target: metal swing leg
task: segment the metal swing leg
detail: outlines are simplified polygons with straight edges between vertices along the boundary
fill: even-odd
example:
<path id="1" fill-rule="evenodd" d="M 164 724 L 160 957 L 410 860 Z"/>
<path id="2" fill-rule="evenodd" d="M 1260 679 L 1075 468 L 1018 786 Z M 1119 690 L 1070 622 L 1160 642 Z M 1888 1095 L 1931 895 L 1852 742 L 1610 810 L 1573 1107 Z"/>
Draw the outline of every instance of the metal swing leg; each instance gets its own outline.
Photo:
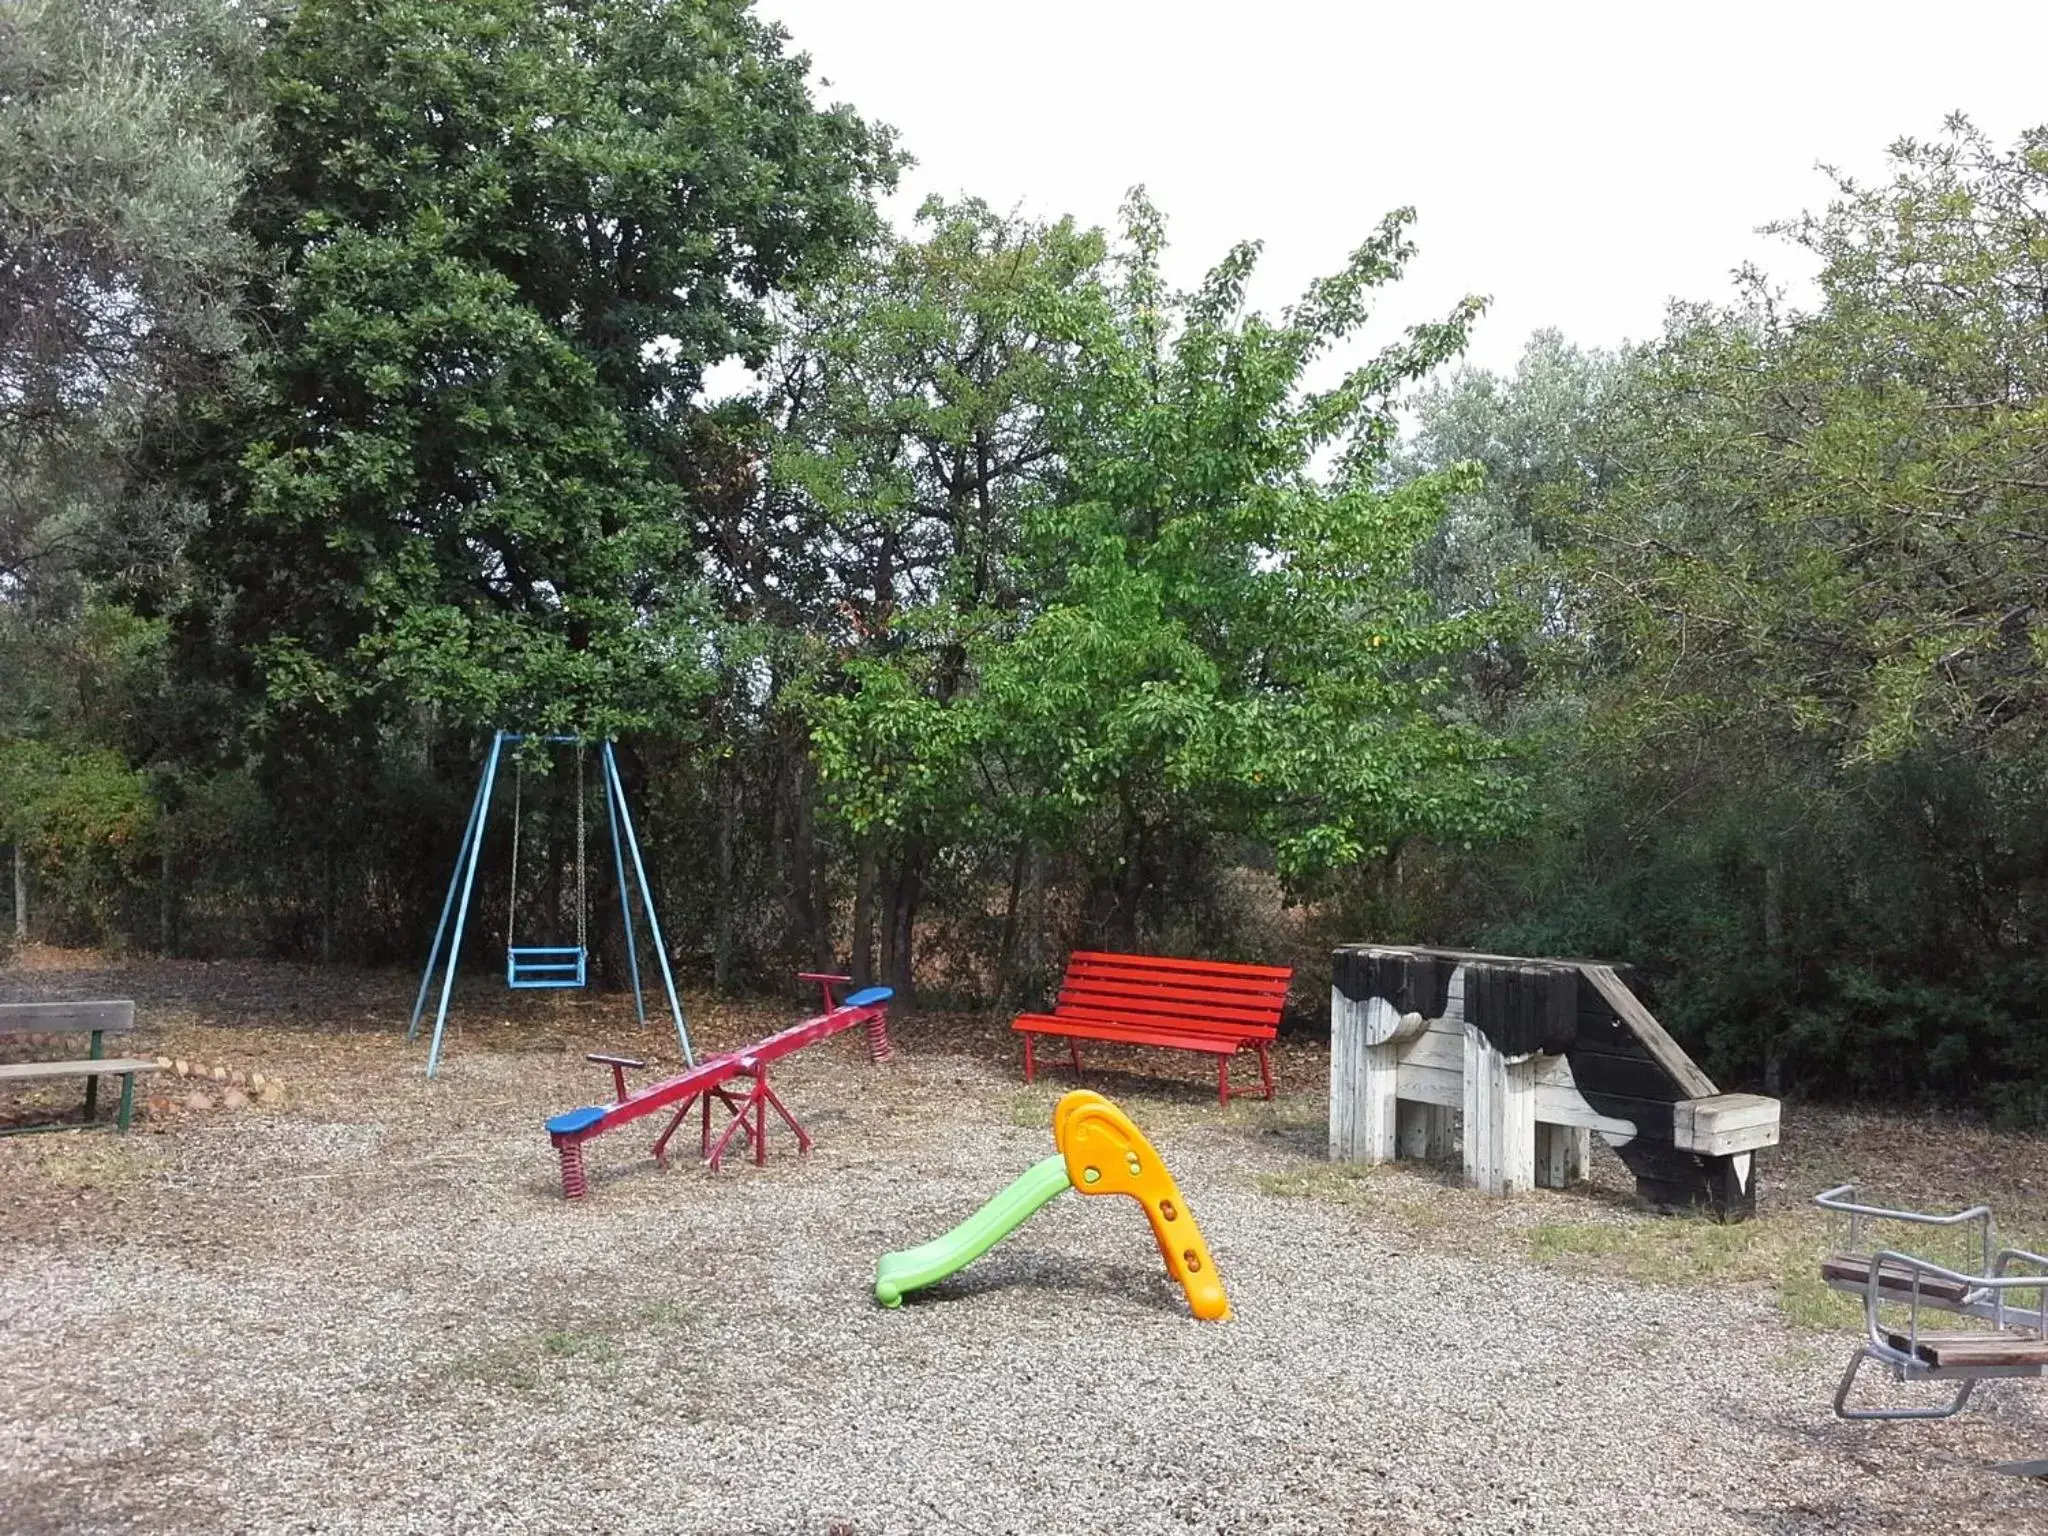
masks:
<path id="1" fill-rule="evenodd" d="M 1847 1401 L 1862 1364 L 1871 1357 L 1866 1349 L 1858 1347 L 1852 1354 L 1834 1396 L 1834 1411 L 1839 1418 L 1852 1421 L 1932 1420 L 1954 1417 L 1966 1407 L 1977 1380 L 1971 1376 L 1962 1379 L 1953 1399 L 1946 1407 L 1902 1408 L 1850 1408 Z M 1894 1366 L 1894 1375 L 1902 1382 L 1907 1378 Z"/>

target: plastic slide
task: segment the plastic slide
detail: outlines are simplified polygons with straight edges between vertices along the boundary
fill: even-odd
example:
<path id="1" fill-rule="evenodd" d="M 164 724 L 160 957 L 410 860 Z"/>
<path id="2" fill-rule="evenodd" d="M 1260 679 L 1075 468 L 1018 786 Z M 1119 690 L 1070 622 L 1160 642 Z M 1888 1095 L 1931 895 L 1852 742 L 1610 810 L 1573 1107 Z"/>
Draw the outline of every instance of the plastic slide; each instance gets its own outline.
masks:
<path id="1" fill-rule="evenodd" d="M 886 1307 L 900 1306 L 903 1294 L 929 1285 L 952 1274 L 980 1257 L 1054 1198 L 1072 1187 L 1063 1156 L 1056 1154 L 1040 1161 L 964 1222 L 942 1236 L 912 1249 L 883 1255 L 876 1268 L 876 1298 Z"/>
<path id="2" fill-rule="evenodd" d="M 1147 1139 L 1120 1109 L 1102 1095 L 1079 1089 L 1064 1096 L 1053 1110 L 1053 1134 L 1058 1153 L 1039 1162 L 963 1223 L 941 1237 L 912 1249 L 883 1255 L 876 1265 L 876 1298 L 883 1306 L 898 1307 L 905 1293 L 934 1283 L 979 1258 L 1053 1198 L 1070 1188 L 1085 1196 L 1126 1195 L 1141 1204 L 1170 1275 L 1181 1284 L 1194 1317 L 1217 1322 L 1230 1316 L 1227 1297 L 1204 1240 L 1175 1183 Z"/>

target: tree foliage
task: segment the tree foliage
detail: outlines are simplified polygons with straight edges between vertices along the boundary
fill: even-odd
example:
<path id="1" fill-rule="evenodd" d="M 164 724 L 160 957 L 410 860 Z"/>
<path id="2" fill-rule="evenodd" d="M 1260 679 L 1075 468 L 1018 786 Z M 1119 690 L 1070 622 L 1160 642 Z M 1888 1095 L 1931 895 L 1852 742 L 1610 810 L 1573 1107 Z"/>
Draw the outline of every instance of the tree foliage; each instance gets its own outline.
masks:
<path id="1" fill-rule="evenodd" d="M 271 156 L 243 203 L 246 228 L 283 261 L 245 391 L 217 402 L 201 451 L 212 517 L 193 554 L 205 577 L 185 628 L 276 720 L 387 719 L 424 704 L 452 721 L 608 731 L 666 723 L 701 689 L 705 617 L 685 488 L 704 368 L 764 348 L 766 293 L 828 263 L 872 226 L 868 194 L 894 171 L 887 135 L 809 101 L 802 58 L 736 0 L 686 6 L 635 0 L 561 8 L 519 0 L 313 0 L 300 8 L 269 57 Z"/>
<path id="2" fill-rule="evenodd" d="M 969 565 L 890 617 L 898 641 L 848 670 L 856 688 L 820 700 L 818 741 L 826 782 L 856 826 L 957 829 L 1009 843 L 1083 849 L 1094 926 L 1128 941 L 1172 839 L 1237 836 L 1265 844 L 1298 890 L 1389 840 L 1423 829 L 1452 839 L 1489 836 L 1513 820 L 1515 795 L 1496 740 L 1441 718 L 1454 656 L 1489 633 L 1490 615 L 1435 616 L 1406 580 L 1414 549 L 1439 521 L 1454 474 L 1381 487 L 1395 394 L 1459 348 L 1476 303 L 1390 347 L 1325 391 L 1303 387 L 1308 365 L 1364 323 L 1373 290 L 1397 277 L 1409 251 L 1403 214 L 1390 218 L 1341 273 L 1318 284 L 1277 323 L 1245 309 L 1242 291 L 1257 251 L 1237 248 L 1193 294 L 1170 295 L 1159 272 L 1164 230 L 1154 210 L 1136 200 L 1112 267 L 1058 282 L 1030 307 L 1051 320 L 1063 365 L 1043 376 L 1063 386 L 1026 413 L 1049 468 L 1019 495 L 1011 580 L 990 582 L 983 541 L 964 551 Z"/>
<path id="3" fill-rule="evenodd" d="M 2031 990 L 2043 925 L 2041 602 L 2048 520 L 2048 139 L 2034 132 L 2003 152 L 1958 120 L 1938 142 L 1895 145 L 1891 178 L 1871 187 L 1842 180 L 1828 209 L 1778 227 L 1821 261 L 1815 304 L 1795 307 L 1753 271 L 1728 305 L 1678 304 L 1658 342 L 1620 358 L 1561 435 L 1529 369 L 1516 382 L 1476 380 L 1426 401 L 1421 445 L 1550 441 L 1532 491 L 1488 509 L 1489 527 L 1518 526 L 1513 500 L 1534 507 L 1527 555 L 1513 579 L 1552 605 L 1517 691 L 1519 717 L 1551 727 L 1540 831 L 1489 880 L 1461 879 L 1466 921 L 1490 922 L 1489 942 L 1548 951 L 1625 954 L 1667 979 L 1669 1018 L 1724 1071 L 1782 1086 L 1975 1098 L 2033 1115 L 2048 1044 Z"/>

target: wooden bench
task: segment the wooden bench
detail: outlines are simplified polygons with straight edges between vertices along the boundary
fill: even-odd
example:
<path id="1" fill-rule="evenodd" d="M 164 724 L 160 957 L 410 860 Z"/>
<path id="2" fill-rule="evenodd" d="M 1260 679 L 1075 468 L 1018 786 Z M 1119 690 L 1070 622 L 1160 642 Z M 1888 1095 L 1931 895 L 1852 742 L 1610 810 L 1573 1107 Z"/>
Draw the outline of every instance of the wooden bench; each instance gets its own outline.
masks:
<path id="1" fill-rule="evenodd" d="M 134 1075 L 157 1069 L 154 1060 L 136 1057 L 107 1058 L 104 1053 L 104 1036 L 129 1032 L 134 1028 L 134 1002 L 125 1000 L 70 1003 L 0 1003 L 0 1038 L 39 1034 L 90 1035 L 90 1044 L 86 1058 L 0 1064 L 0 1083 L 36 1081 L 78 1076 L 85 1077 L 83 1123 L 96 1119 L 99 1077 L 120 1075 L 122 1087 L 116 1121 L 117 1130 L 125 1133 L 132 1120 Z M 61 1123 L 10 1128 L 7 1134 L 66 1128 Z"/>
<path id="2" fill-rule="evenodd" d="M 1051 1013 L 1023 1013 L 1012 1026 L 1024 1036 L 1024 1080 L 1034 1079 L 1034 1042 L 1038 1035 L 1066 1036 L 1077 1080 L 1081 1070 L 1079 1042 L 1085 1040 L 1166 1047 L 1212 1054 L 1218 1058 L 1219 1101 L 1229 1104 L 1229 1059 L 1246 1046 L 1256 1052 L 1266 1099 L 1274 1095 L 1267 1045 L 1274 1038 L 1291 979 L 1291 968 L 1078 951 L 1072 955 Z"/>
<path id="3" fill-rule="evenodd" d="M 1979 1379 L 2048 1376 L 2048 1256 L 1996 1245 L 1994 1215 L 1985 1204 L 1945 1213 L 1886 1208 L 1864 1202 L 1855 1184 L 1843 1184 L 1814 1197 L 1818 1207 L 1848 1217 L 1850 1250 L 1823 1258 L 1819 1274 L 1829 1288 L 1862 1299 L 1865 1333 L 1854 1349 L 1833 1398 L 1836 1415 L 1851 1420 L 1936 1419 L 1961 1413 Z M 1977 1256 L 1971 1269 L 1956 1269 L 1872 1242 L 1864 1253 L 1866 1229 L 1883 1223 L 1970 1233 Z M 1849 1396 L 1864 1363 L 1878 1363 L 1897 1383 L 1940 1382 L 1956 1387 L 1947 1403 L 1852 1407 Z M 1967 1331 L 1926 1331 L 1921 1320 L 1928 1313 L 1973 1319 L 1990 1326 Z"/>

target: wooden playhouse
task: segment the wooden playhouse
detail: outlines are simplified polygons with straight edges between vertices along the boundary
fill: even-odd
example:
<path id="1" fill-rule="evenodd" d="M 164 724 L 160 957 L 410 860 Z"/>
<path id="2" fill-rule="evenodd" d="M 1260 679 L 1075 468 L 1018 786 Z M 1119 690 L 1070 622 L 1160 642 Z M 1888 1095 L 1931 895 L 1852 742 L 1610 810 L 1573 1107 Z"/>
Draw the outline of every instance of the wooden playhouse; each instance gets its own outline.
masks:
<path id="1" fill-rule="evenodd" d="M 1443 949 L 1358 945 L 1337 949 L 1333 966 L 1330 1155 L 1345 1160 L 1448 1157 L 1456 1137 L 1454 1114 L 1462 1115 L 1462 1161 L 1469 1182 L 1496 1196 L 1584 1178 L 1594 1131 L 1602 1135 L 1633 1174 L 1642 1198 L 1664 1209 L 1701 1208 L 1733 1220 L 1755 1213 L 1755 1151 L 1778 1142 L 1780 1105 L 1773 1098 L 1721 1092 L 1653 1017 L 1615 967 L 1591 962 L 1502 956 Z"/>

